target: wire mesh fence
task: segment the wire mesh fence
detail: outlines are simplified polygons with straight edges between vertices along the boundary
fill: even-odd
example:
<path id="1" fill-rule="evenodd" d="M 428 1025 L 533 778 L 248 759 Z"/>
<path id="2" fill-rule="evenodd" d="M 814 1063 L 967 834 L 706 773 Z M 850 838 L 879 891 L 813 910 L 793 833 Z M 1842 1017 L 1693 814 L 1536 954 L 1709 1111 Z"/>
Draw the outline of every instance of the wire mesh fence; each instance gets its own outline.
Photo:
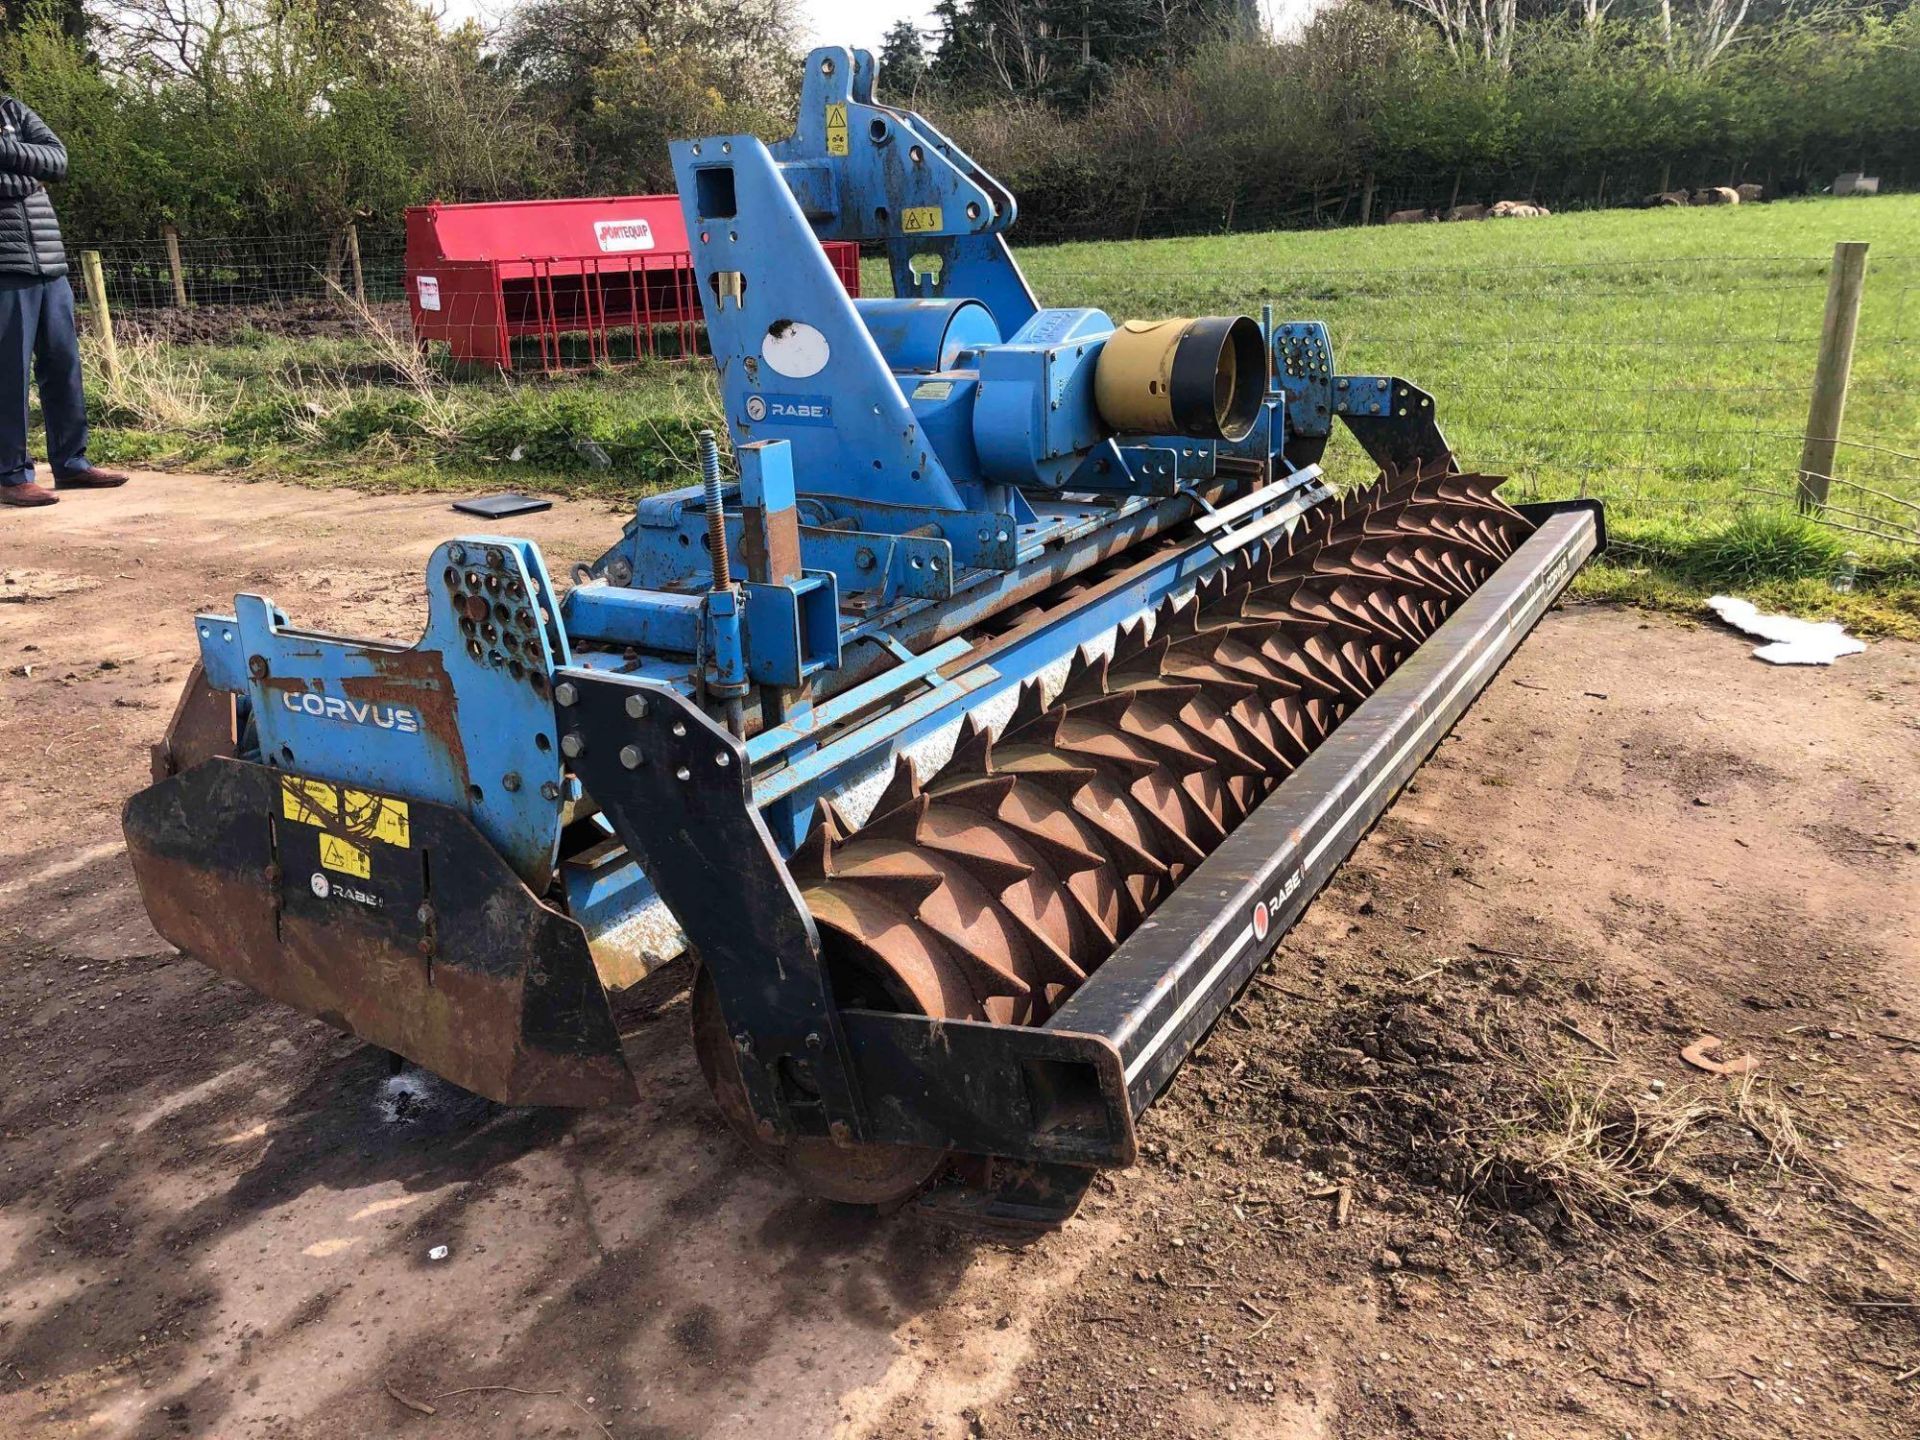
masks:
<path id="1" fill-rule="evenodd" d="M 1760 505 L 1793 505 L 1827 291 L 1827 255 L 1456 266 L 1389 270 L 1311 270 L 1154 264 L 1099 267 L 1040 251 L 1025 266 L 1037 288 L 1118 314 L 1196 313 L 1268 299 L 1279 316 L 1327 321 L 1339 370 L 1406 377 L 1434 394 L 1442 426 L 1464 466 L 1510 476 L 1509 494 L 1525 500 L 1597 496 L 1623 521 L 1687 523 Z M 1915 543 L 1920 465 L 1920 256 L 1874 255 L 1861 312 L 1846 419 L 1832 481 L 1832 518 L 1897 543 Z M 1337 442 L 1328 465 L 1364 466 L 1353 447 Z"/>
<path id="2" fill-rule="evenodd" d="M 1241 312 L 1270 301 L 1277 317 L 1326 320 L 1342 371 L 1405 376 L 1434 394 L 1443 427 L 1465 466 L 1509 476 L 1516 498 L 1601 497 L 1626 533 L 1793 505 L 1831 262 L 1826 254 L 1453 265 L 1385 269 L 1301 268 L 1279 262 L 1220 264 L 1217 241 L 1159 241 L 1089 263 L 1085 248 L 1023 250 L 1021 260 L 1034 289 L 1052 303 L 1097 306 L 1116 316 Z M 116 323 L 176 344 L 219 346 L 252 334 L 330 338 L 337 359 L 372 318 L 404 336 L 411 321 L 401 236 L 374 232 L 358 237 L 365 310 L 351 303 L 350 254 L 339 236 L 179 241 L 187 307 L 181 307 L 164 241 L 127 242 L 99 247 Z M 1920 254 L 1874 252 L 1862 304 L 1846 416 L 1823 519 L 1837 529 L 1898 546 L 1920 545 Z M 500 341 L 506 368 L 551 369 L 699 354 L 699 343 L 600 345 L 545 325 Z M 1364 456 L 1338 436 L 1327 464 L 1336 477 L 1364 472 Z M 871 257 L 851 282 L 870 295 L 890 293 L 886 262 Z"/>

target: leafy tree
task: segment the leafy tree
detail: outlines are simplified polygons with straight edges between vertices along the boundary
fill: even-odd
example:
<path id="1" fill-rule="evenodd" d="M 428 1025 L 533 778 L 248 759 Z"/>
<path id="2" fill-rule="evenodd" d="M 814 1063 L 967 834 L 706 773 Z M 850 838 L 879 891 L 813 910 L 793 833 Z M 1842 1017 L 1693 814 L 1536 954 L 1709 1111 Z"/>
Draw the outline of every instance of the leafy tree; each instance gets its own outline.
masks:
<path id="1" fill-rule="evenodd" d="M 880 73 L 885 95 L 906 104 L 914 104 L 927 77 L 929 64 L 922 36 L 912 20 L 904 17 L 891 26 L 883 40 L 879 59 Z"/>

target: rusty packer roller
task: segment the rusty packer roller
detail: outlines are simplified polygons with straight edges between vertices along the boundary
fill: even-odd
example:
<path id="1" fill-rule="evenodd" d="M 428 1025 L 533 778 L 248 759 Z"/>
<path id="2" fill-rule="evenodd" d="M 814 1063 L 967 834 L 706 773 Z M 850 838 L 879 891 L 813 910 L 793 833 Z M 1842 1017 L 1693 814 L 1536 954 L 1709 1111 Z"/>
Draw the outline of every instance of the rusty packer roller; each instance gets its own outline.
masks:
<path id="1" fill-rule="evenodd" d="M 622 1035 L 660 995 L 642 981 L 689 955 L 694 1047 L 720 1109 L 751 1148 L 817 1196 L 887 1206 L 909 1199 L 989 1223 L 1046 1226 L 1070 1214 L 1096 1169 L 1132 1163 L 1136 1121 L 1311 898 L 1604 537 L 1597 504 L 1506 505 L 1493 478 L 1459 472 L 1425 393 L 1402 378 L 1337 373 L 1324 325 L 1229 316 L 1116 324 L 1099 310 L 1041 307 L 1005 246 L 1015 201 L 922 117 L 877 102 L 871 57 L 830 47 L 809 56 L 796 135 L 776 145 L 725 135 L 673 147 L 737 474 L 702 440 L 703 484 L 641 500 L 618 542 L 562 590 L 530 541 L 479 534 L 446 542 L 428 564 L 428 626 L 413 646 L 301 632 L 259 595 L 197 620 L 203 660 L 125 820 L 136 873 L 157 928 L 208 965 L 506 1104 L 609 1105 L 637 1095 Z M 821 247 L 850 239 L 886 248 L 895 298 L 850 300 Z M 1336 494 L 1320 465 L 1338 419 L 1378 477 Z"/>

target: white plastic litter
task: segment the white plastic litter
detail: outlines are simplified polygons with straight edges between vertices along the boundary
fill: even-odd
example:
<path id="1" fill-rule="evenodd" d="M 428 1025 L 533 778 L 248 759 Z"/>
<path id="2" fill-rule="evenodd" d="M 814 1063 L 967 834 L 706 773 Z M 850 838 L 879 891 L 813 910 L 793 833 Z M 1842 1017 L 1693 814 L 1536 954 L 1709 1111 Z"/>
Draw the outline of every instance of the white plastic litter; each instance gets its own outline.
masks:
<path id="1" fill-rule="evenodd" d="M 443 1261 L 449 1256 L 449 1247 L 445 1245 L 440 1245 L 431 1248 L 428 1252 L 428 1258 L 432 1261 Z"/>
<path id="2" fill-rule="evenodd" d="M 1725 623 L 1770 643 L 1755 648 L 1754 656 L 1771 664 L 1831 665 L 1837 657 L 1864 652 L 1865 644 L 1847 633 L 1838 622 L 1812 622 L 1786 616 L 1763 614 L 1749 601 L 1727 596 L 1713 596 L 1707 603 Z"/>

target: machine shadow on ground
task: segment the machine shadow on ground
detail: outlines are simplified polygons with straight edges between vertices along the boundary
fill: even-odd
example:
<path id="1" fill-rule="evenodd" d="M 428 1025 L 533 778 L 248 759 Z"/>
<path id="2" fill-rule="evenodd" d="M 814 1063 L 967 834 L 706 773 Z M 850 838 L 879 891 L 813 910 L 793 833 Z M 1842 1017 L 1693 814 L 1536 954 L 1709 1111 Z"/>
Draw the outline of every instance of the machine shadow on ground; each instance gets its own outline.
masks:
<path id="1" fill-rule="evenodd" d="M 73 950 L 74 916 L 42 888 L 0 907 L 0 926 L 17 958 L 0 985 L 18 1040 L 0 1060 L 7 1167 L 0 1175 L 0 1208 L 11 1249 L 0 1269 L 0 1407 L 21 1422 L 105 1422 L 110 1434 L 198 1434 L 271 1408 L 360 1413 L 370 1434 L 393 1419 L 383 1381 L 425 1392 L 446 1384 L 521 1383 L 529 1373 L 591 1386 L 602 1406 L 648 1407 L 646 1373 L 608 1363 L 640 1346 L 676 1368 L 677 1427 L 695 1425 L 701 1400 L 745 1400 L 756 1366 L 790 1364 L 794 1322 L 803 1322 L 824 1393 L 875 1379 L 891 1347 L 868 1340 L 836 1358 L 832 1334 L 874 1336 L 947 1299 L 976 1249 L 970 1239 L 917 1220 L 799 1198 L 732 1136 L 704 1090 L 687 1044 L 685 1003 L 667 976 L 629 1046 L 641 1098 L 632 1109 L 594 1113 L 502 1107 L 412 1068 L 394 1074 L 387 1055 L 259 998 L 144 939 L 131 954 L 103 959 Z M 385 1317 L 370 1345 L 294 1382 L 324 1319 L 368 1311 Z M 138 905 L 120 855 L 63 874 L 57 893 Z M 478 1352 L 462 1316 L 485 1315 L 500 1343 Z M 32 1023 L 43 1005 L 60 1009 L 58 1024 Z M 570 1337 L 557 1353 L 554 1324 Z"/>

